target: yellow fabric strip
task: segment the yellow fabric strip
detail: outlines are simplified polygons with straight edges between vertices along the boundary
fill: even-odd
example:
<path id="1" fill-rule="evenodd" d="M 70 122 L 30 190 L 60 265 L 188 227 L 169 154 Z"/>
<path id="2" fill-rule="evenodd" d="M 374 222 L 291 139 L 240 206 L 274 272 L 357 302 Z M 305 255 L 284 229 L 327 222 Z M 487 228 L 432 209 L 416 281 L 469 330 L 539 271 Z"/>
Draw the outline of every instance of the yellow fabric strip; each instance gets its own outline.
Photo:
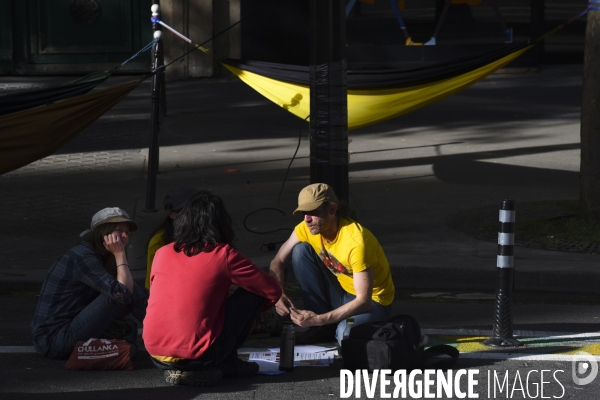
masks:
<path id="1" fill-rule="evenodd" d="M 168 356 L 152 355 L 150 356 L 154 358 L 157 360 L 162 362 L 175 364 L 186 360 L 183 358 L 174 357 Z"/>
<path id="2" fill-rule="evenodd" d="M 52 154 L 102 115 L 131 92 L 139 84 L 136 80 L 57 102 L 50 105 L 38 107 L 7 115 L 0 119 L 0 174 L 19 168 L 32 162 Z"/>
<path id="3" fill-rule="evenodd" d="M 147 249 L 147 271 L 145 283 L 145 287 L 150 290 L 150 279 L 153 260 L 155 255 L 156 251 L 165 245 L 163 238 L 165 231 L 164 229 L 160 229 L 153 235 L 148 244 Z"/>
<path id="4" fill-rule="evenodd" d="M 432 83 L 412 87 L 393 89 L 359 90 L 348 90 L 348 130 L 356 129 L 397 117 L 433 103 L 467 88 L 511 62 L 533 46 L 529 46 L 489 64 L 464 74 Z M 304 120 L 310 113 L 310 91 L 308 86 L 284 82 L 269 78 L 225 64 L 223 65 L 244 82 L 271 101 Z"/>

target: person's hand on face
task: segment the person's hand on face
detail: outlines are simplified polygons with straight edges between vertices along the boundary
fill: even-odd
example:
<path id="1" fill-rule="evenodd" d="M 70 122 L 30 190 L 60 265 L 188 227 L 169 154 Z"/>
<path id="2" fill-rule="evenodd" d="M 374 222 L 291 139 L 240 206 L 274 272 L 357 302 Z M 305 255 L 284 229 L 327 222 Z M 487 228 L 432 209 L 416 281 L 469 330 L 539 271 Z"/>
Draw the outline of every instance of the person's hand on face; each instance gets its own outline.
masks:
<path id="1" fill-rule="evenodd" d="M 114 255 L 125 252 L 125 247 L 128 243 L 129 235 L 129 228 L 127 224 L 120 224 L 109 234 L 104 236 L 104 245 L 107 250 Z"/>
<path id="2" fill-rule="evenodd" d="M 104 245 L 107 250 L 111 253 L 115 255 L 124 252 L 124 247 L 125 247 L 119 235 L 118 235 L 111 233 L 112 234 L 105 235 L 104 238 Z"/>

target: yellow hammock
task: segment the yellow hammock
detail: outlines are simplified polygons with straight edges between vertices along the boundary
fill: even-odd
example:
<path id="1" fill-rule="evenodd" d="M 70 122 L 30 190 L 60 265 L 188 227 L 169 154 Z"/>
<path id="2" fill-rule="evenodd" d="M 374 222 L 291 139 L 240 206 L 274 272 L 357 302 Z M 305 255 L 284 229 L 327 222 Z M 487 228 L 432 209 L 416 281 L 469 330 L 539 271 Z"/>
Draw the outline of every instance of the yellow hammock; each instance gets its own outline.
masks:
<path id="1" fill-rule="evenodd" d="M 533 46 L 527 46 L 488 64 L 463 74 L 431 83 L 401 88 L 371 89 L 365 90 L 349 89 L 347 102 L 348 110 L 348 129 L 352 130 L 394 118 L 416 110 L 459 92 L 476 83 L 511 62 Z M 310 113 L 310 86 L 286 82 L 270 78 L 223 63 L 223 65 L 243 81 L 258 92 L 276 104 L 303 119 L 307 118 Z"/>

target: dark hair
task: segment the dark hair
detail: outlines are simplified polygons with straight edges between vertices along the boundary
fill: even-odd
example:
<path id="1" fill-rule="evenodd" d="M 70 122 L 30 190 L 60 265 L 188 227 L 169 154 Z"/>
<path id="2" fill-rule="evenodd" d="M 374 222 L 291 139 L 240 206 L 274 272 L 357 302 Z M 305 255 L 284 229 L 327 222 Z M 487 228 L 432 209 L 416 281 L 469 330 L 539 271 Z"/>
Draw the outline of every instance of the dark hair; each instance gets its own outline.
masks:
<path id="1" fill-rule="evenodd" d="M 199 191 L 191 198 L 182 210 L 175 221 L 174 226 L 174 248 L 176 252 L 181 252 L 190 257 L 198 254 L 201 252 L 210 252 L 219 244 L 227 244 L 231 245 L 235 236 L 233 231 L 231 218 L 225 208 L 221 198 L 206 191 Z"/>
<path id="2" fill-rule="evenodd" d="M 104 224 L 101 224 L 95 227 L 91 233 L 83 240 L 90 244 L 93 251 L 99 254 L 105 267 L 110 274 L 116 277 L 116 268 L 117 270 L 116 261 L 114 255 L 105 248 L 104 243 L 104 236 L 113 232 L 120 223 L 108 223 Z"/>

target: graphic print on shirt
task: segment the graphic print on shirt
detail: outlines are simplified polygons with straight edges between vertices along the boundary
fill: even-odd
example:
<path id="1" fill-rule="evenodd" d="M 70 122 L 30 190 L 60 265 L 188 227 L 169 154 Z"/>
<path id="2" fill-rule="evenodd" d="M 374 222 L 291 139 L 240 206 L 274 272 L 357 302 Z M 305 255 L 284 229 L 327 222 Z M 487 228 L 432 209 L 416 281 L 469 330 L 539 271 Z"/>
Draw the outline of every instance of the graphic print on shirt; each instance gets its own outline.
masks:
<path id="1" fill-rule="evenodd" d="M 351 277 L 353 276 L 344 265 L 340 262 L 330 253 L 325 250 L 326 249 L 321 248 L 319 255 L 320 258 L 326 267 L 335 275 L 343 274 Z"/>

